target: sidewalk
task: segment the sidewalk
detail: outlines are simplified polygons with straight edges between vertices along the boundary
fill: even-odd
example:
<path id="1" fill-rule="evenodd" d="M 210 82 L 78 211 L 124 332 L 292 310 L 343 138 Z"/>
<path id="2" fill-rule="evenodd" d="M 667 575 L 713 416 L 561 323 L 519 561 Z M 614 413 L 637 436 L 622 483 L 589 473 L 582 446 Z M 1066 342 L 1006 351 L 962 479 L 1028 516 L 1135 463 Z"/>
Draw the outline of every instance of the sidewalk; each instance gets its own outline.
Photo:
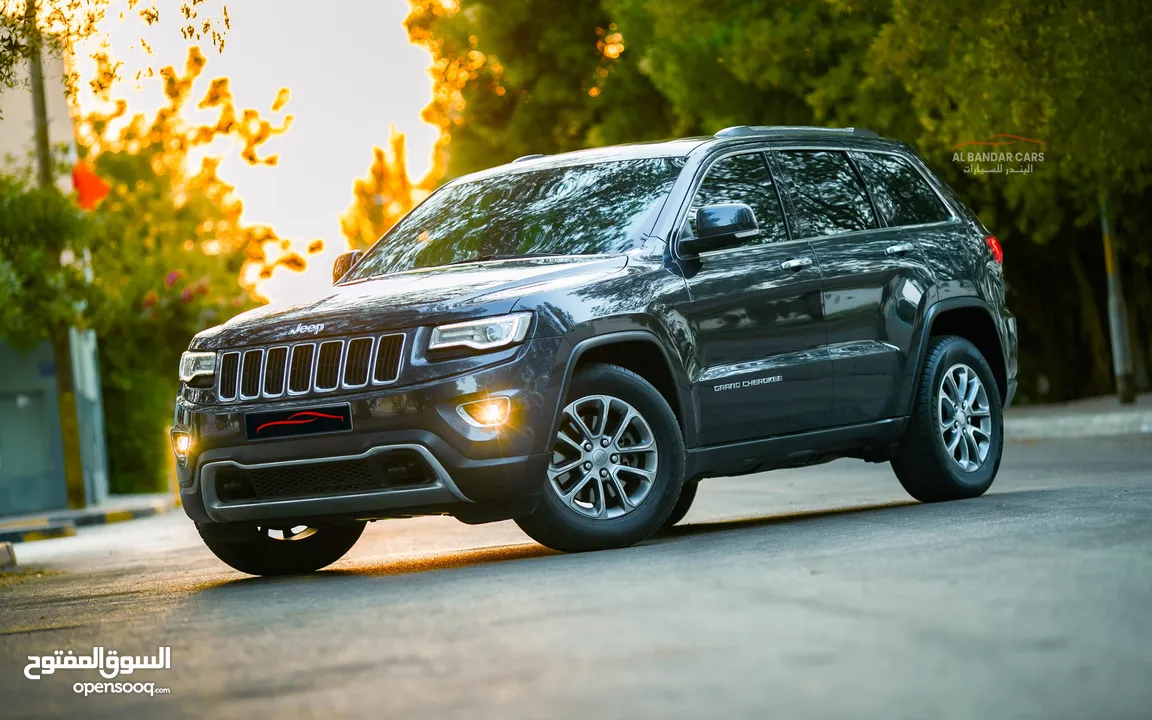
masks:
<path id="1" fill-rule="evenodd" d="M 1135 405 L 1121 405 L 1115 396 L 1089 398 L 1060 404 L 1029 406 L 1009 409 L 1005 415 L 1005 437 L 1011 440 L 1132 435 L 1152 432 L 1152 393 L 1145 393 L 1138 396 Z"/>
<path id="2" fill-rule="evenodd" d="M 114 495 L 103 503 L 82 509 L 53 511 L 34 515 L 15 516 L 0 518 L 0 542 L 20 542 L 75 535 L 77 527 L 118 522 L 164 513 L 178 507 L 178 499 L 169 493 Z"/>

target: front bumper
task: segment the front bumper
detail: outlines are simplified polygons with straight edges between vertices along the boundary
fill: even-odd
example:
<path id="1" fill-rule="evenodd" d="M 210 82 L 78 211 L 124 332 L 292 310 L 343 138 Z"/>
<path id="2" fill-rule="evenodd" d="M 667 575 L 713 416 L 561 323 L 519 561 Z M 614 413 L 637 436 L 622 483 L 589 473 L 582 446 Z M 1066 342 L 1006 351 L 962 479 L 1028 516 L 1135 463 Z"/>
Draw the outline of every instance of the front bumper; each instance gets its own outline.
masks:
<path id="1" fill-rule="evenodd" d="M 457 376 L 406 386 L 392 386 L 320 398 L 296 398 L 290 401 L 197 406 L 182 397 L 177 400 L 176 428 L 192 435 L 192 451 L 176 470 L 184 509 L 190 518 L 202 523 L 358 519 L 449 513 L 471 523 L 517 516 L 532 511 L 544 481 L 549 455 L 548 441 L 559 397 L 562 372 L 555 371 L 560 338 L 538 338 L 529 342 L 509 361 Z M 219 490 L 218 475 L 224 471 L 258 472 L 288 467 L 323 471 L 330 464 L 365 461 L 396 450 L 418 453 L 432 474 L 420 485 L 305 494 L 288 497 L 229 498 Z M 244 413 L 287 409 L 298 410 L 346 402 L 351 406 L 352 431 L 249 442 L 245 435 Z M 458 404 L 488 396 L 506 396 L 513 404 L 509 423 L 498 429 L 472 427 L 456 411 Z"/>

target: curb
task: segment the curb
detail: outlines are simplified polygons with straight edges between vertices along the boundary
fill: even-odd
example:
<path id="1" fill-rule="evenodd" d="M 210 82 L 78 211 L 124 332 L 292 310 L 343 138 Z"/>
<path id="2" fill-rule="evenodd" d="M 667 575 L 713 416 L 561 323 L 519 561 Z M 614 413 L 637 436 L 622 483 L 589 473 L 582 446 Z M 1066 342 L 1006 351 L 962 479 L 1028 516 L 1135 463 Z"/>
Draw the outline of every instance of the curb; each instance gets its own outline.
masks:
<path id="1" fill-rule="evenodd" d="M 71 536 L 76 535 L 76 526 L 72 523 L 55 522 L 31 525 L 14 526 L 9 528 L 0 529 L 0 545 Z"/>
<path id="2" fill-rule="evenodd" d="M 81 511 L 77 514 L 70 514 L 66 517 L 77 526 L 85 526 L 107 524 L 148 517 L 173 510 L 178 504 L 173 500 L 168 501 L 158 501 L 146 506 L 119 510 L 105 510 Z M 57 518 L 65 519 L 61 516 L 55 516 L 49 515 L 49 519 Z"/>
<path id="3" fill-rule="evenodd" d="M 0 571 L 4 571 L 15 570 L 17 563 L 14 549 L 12 542 L 0 542 Z"/>
<path id="4" fill-rule="evenodd" d="M 180 505 L 176 499 L 155 501 L 143 506 L 118 509 L 105 509 L 95 508 L 55 512 L 42 516 L 0 523 L 0 543 L 9 542 L 14 543 L 72 536 L 76 534 L 76 528 L 114 523 L 147 517 L 171 511 Z"/>
<path id="5" fill-rule="evenodd" d="M 1102 413 L 1091 413 L 1044 416 L 1007 417 L 1005 421 L 1005 436 L 1009 439 L 1085 438 L 1133 435 L 1152 433 L 1152 411 L 1114 411 Z"/>

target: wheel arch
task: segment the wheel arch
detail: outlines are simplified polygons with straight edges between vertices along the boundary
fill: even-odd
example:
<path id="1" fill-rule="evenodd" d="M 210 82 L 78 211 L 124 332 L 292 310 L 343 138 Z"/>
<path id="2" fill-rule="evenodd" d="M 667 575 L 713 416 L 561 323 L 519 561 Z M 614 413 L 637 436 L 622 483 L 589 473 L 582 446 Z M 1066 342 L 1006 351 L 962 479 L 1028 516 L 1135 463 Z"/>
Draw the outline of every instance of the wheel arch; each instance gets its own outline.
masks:
<path id="1" fill-rule="evenodd" d="M 915 359 L 908 367 L 908 375 L 904 384 L 906 394 L 902 405 L 909 413 L 914 399 L 915 381 L 923 366 L 924 359 L 930 336 L 953 335 L 962 337 L 972 342 L 985 358 L 993 373 L 1002 403 L 1007 401 L 1009 390 L 1009 382 L 1003 342 L 994 319 L 992 308 L 980 298 L 973 296 L 941 300 L 929 306 L 925 313 L 916 334 L 915 352 L 911 356 Z"/>
<path id="2" fill-rule="evenodd" d="M 693 445 L 696 437 L 695 415 L 691 411 L 691 396 L 686 387 L 684 376 L 656 335 L 648 330 L 628 330 L 590 337 L 576 343 L 567 358 L 549 438 L 554 437 L 564 405 L 564 401 L 572 378 L 581 365 L 599 362 L 616 365 L 635 372 L 655 387 L 669 404 L 680 428 L 686 447 Z"/>

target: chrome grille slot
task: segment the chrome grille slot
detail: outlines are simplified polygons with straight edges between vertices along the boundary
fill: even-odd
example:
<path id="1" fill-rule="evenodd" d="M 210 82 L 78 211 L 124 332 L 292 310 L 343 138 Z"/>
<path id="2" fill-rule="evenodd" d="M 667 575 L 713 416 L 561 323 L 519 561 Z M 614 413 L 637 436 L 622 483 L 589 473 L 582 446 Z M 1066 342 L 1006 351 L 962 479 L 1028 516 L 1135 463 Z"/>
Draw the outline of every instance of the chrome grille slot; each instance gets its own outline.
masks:
<path id="1" fill-rule="evenodd" d="M 373 371 L 373 382 L 379 384 L 395 382 L 398 378 L 404 340 L 404 334 L 394 334 L 380 337 L 377 346 L 375 361 Z"/>
<path id="2" fill-rule="evenodd" d="M 288 389 L 290 394 L 302 394 L 307 392 L 311 389 L 312 379 L 312 369 L 316 346 L 312 344 L 304 344 L 293 347 Z"/>
<path id="3" fill-rule="evenodd" d="M 219 400 L 232 400 L 236 398 L 238 389 L 240 352 L 227 352 L 222 355 L 218 394 Z"/>
<path id="4" fill-rule="evenodd" d="M 276 397 L 283 394 L 285 386 L 285 376 L 287 367 L 288 347 L 276 347 L 268 350 L 266 355 L 263 383 L 263 396 L 268 397 Z"/>
<path id="5" fill-rule="evenodd" d="M 260 385 L 262 365 L 263 350 L 249 350 L 244 353 L 241 371 L 240 394 L 241 398 L 248 399 L 257 397 L 260 393 Z"/>
<path id="6" fill-rule="evenodd" d="M 371 338 L 358 338 L 348 342 L 347 356 L 344 364 L 343 381 L 343 386 L 349 388 L 367 385 L 371 361 L 373 341 Z"/>
<path id="7" fill-rule="evenodd" d="M 220 351 L 217 396 L 220 401 L 270 399 L 363 388 L 370 385 L 383 385 L 398 381 L 402 364 L 405 341 L 405 333 L 393 333 L 377 337 L 370 336 L 307 342 L 269 347 Z"/>
<path id="8" fill-rule="evenodd" d="M 338 385 L 343 341 L 328 341 L 320 344 L 318 356 L 316 374 L 314 386 L 317 391 L 327 391 L 335 389 Z"/>

